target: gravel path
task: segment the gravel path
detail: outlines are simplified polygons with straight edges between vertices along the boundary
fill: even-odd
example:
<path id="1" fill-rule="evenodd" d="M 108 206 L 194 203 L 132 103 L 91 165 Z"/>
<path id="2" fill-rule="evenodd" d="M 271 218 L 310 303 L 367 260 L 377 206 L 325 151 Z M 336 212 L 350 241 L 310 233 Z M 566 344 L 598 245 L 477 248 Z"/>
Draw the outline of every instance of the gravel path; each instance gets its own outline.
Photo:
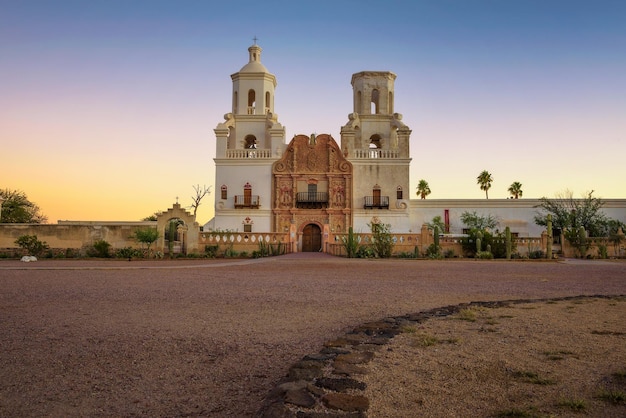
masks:
<path id="1" fill-rule="evenodd" d="M 320 254 L 295 254 L 258 260 L 149 262 L 46 260 L 30 264 L 8 261 L 0 261 L 0 417 L 36 416 L 254 416 L 267 393 L 293 363 L 310 353 L 319 351 L 322 344 L 364 322 L 441 306 L 472 301 L 554 297 L 598 294 L 613 295 L 626 294 L 626 262 L 515 262 L 460 260 L 431 261 L 342 259 Z"/>

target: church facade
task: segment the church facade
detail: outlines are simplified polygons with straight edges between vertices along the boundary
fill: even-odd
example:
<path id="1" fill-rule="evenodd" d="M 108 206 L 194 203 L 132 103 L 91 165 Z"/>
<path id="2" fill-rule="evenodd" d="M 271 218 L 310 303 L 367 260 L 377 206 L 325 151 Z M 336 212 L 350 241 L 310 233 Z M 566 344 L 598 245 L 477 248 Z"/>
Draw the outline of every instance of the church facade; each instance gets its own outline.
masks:
<path id="1" fill-rule="evenodd" d="M 448 234 L 463 234 L 460 215 L 466 211 L 498 217 L 502 231 L 507 225 L 517 237 L 539 237 L 543 230 L 533 222 L 539 200 L 535 199 L 435 200 L 410 199 L 410 130 L 394 107 L 396 74 L 389 71 L 362 71 L 352 75 L 353 108 L 340 132 L 340 144 L 329 135 L 296 135 L 287 143 L 285 130 L 273 108 L 277 79 L 261 62 L 261 49 L 256 43 L 248 48 L 249 62 L 232 75 L 232 97 L 231 110 L 215 128 L 216 154 L 215 217 L 204 226 L 204 231 L 289 233 L 291 242 L 296 244 L 296 251 L 320 251 L 334 236 L 346 233 L 351 226 L 355 232 L 368 232 L 372 223 L 390 224 L 393 232 L 409 234 L 423 231 L 422 226 L 437 216 L 444 220 Z M 626 201 L 622 199 L 606 200 L 604 209 L 608 217 L 626 221 Z"/>
<path id="2" fill-rule="evenodd" d="M 410 130 L 402 121 L 402 116 L 394 111 L 394 82 L 397 76 L 391 72 L 364 71 L 353 75 L 353 112 L 349 114 L 347 124 L 341 128 L 341 146 L 329 135 L 296 135 L 287 144 L 284 130 L 274 110 L 276 78 L 261 62 L 261 48 L 256 44 L 248 48 L 249 62 L 231 76 L 233 86 L 231 110 L 214 130 L 216 138 L 216 180 L 215 217 L 207 226 L 209 230 L 249 232 L 291 232 L 298 235 L 300 246 L 306 250 L 318 250 L 321 246 L 320 237 L 347 232 L 349 227 L 365 231 L 372 221 L 388 223 L 401 230 L 409 230 L 409 206 Z"/>

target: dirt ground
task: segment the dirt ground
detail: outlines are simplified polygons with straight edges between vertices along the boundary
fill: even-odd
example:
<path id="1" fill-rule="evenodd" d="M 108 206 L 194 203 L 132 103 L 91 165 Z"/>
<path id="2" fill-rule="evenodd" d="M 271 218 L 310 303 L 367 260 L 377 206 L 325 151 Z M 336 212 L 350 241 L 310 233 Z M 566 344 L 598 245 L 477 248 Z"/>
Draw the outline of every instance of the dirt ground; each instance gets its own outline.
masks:
<path id="1" fill-rule="evenodd" d="M 626 295 L 626 263 L 602 261 L 553 262 L 370 260 L 341 259 L 320 254 L 296 255 L 241 261 L 115 261 L 45 260 L 34 263 L 0 261 L 0 417 L 44 416 L 185 416 L 234 417 L 254 416 L 267 393 L 293 363 L 361 323 L 447 305 L 470 302 L 586 295 Z M 491 367 L 516 384 L 514 372 L 532 371 L 560 381 L 556 372 L 583 357 L 583 350 L 568 348 L 568 341 L 581 340 L 580 335 L 619 340 L 617 348 L 598 349 L 596 340 L 585 340 L 592 359 L 615 354 L 622 365 L 615 372 L 624 371 L 624 302 L 617 300 L 614 305 L 592 302 L 575 306 L 569 313 L 566 304 L 541 303 L 526 312 L 537 316 L 525 318 L 517 306 L 514 313 L 479 313 L 475 322 L 449 319 L 444 325 L 470 327 L 448 331 L 434 320 L 423 330 L 411 330 L 395 338 L 388 351 L 374 360 L 368 375 L 371 403 L 370 416 L 384 416 L 376 408 L 392 408 L 393 416 L 412 416 L 415 405 L 426 405 L 439 395 L 421 391 L 407 410 L 384 395 L 375 382 L 402 382 L 405 376 L 383 374 L 385 360 L 402 370 L 418 370 L 428 366 L 415 364 L 415 351 L 394 359 L 391 355 L 417 349 L 429 354 L 434 370 L 455 367 L 445 359 L 458 357 L 461 347 L 495 360 L 496 355 L 511 358 L 504 349 L 575 353 L 549 363 L 556 367 L 554 373 L 532 362 L 525 368 L 498 363 Z M 536 318 L 575 318 L 575 322 L 563 322 L 561 333 L 542 336 L 539 348 L 525 348 L 535 338 L 516 339 L 506 328 L 514 322 L 534 334 L 550 327 Z M 414 347 L 411 338 L 422 332 L 456 342 L 426 347 Z M 467 405 L 475 392 L 451 389 L 443 394 L 455 404 Z M 538 385 L 521 386 L 530 400 Z M 529 408 L 533 403 L 519 401 L 508 408 Z M 508 345 L 495 343 L 483 336 L 504 339 Z M 589 330 L 612 332 L 616 335 L 590 334 Z M 478 332 L 480 326 L 493 328 L 495 332 Z M 576 327 L 589 320 L 584 332 Z"/>

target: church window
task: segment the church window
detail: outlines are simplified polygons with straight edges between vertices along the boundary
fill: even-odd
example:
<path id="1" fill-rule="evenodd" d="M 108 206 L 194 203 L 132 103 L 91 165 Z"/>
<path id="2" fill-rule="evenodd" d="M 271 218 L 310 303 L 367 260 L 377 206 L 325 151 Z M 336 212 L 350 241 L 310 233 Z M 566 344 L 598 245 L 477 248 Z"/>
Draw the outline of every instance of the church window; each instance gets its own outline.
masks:
<path id="1" fill-rule="evenodd" d="M 356 112 L 361 113 L 362 113 L 362 107 L 361 109 L 362 103 L 362 95 L 361 91 L 359 91 L 357 92 L 356 105 Z"/>
<path id="2" fill-rule="evenodd" d="M 237 114 L 238 105 L 237 100 L 238 102 L 238 93 L 236 90 L 233 95 L 233 113 L 236 114 Z"/>
<path id="3" fill-rule="evenodd" d="M 271 106 L 270 101 L 271 97 L 270 96 L 270 92 L 266 92 L 265 95 L 265 112 L 266 114 L 270 112 Z"/>
<path id="4" fill-rule="evenodd" d="M 226 185 L 222 185 L 221 188 L 221 199 L 226 200 L 228 199 L 228 188 Z"/>
<path id="5" fill-rule="evenodd" d="M 245 138 L 245 148 L 248 149 L 255 149 L 257 148 L 256 143 L 256 137 L 253 135 L 247 135 Z"/>
<path id="6" fill-rule="evenodd" d="M 379 114 L 379 92 L 377 89 L 373 89 L 371 97 L 371 114 Z"/>
<path id="7" fill-rule="evenodd" d="M 248 92 L 248 114 L 253 115 L 251 114 L 255 114 L 256 94 L 254 90 L 250 89 Z"/>
<path id="8" fill-rule="evenodd" d="M 253 232 L 252 231 L 252 226 L 254 223 L 250 217 L 246 217 L 242 223 L 243 225 L 243 231 L 247 233 Z"/>
<path id="9" fill-rule="evenodd" d="M 381 138 L 378 134 L 374 135 L 370 138 L 369 149 L 370 149 L 369 153 L 369 157 L 372 158 L 379 158 L 380 156 L 381 142 Z"/>
<path id="10" fill-rule="evenodd" d="M 402 200 L 403 198 L 403 192 L 402 187 L 398 186 L 397 189 L 397 198 L 398 200 Z"/>
<path id="11" fill-rule="evenodd" d="M 388 104 L 389 112 L 387 113 L 392 114 L 394 113 L 394 111 L 393 92 L 389 92 Z"/>

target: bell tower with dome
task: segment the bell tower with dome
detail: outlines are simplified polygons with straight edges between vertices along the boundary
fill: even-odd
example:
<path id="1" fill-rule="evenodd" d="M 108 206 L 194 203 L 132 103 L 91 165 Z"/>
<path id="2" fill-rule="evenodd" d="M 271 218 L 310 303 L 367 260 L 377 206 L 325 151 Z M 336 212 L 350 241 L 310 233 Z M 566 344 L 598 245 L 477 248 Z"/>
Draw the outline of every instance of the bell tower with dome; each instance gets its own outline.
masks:
<path id="1" fill-rule="evenodd" d="M 341 128 L 341 145 L 343 153 L 353 166 L 354 181 L 352 203 L 355 230 L 364 231 L 369 230 L 368 224 L 380 222 L 392 224 L 396 230 L 409 230 L 409 198 L 410 154 L 409 143 L 411 131 L 402 121 L 402 115 L 394 111 L 394 83 L 397 75 L 389 71 L 364 71 L 353 74 L 351 82 L 353 89 L 353 113 L 348 115 L 349 122 Z"/>
<path id="2" fill-rule="evenodd" d="M 274 95 L 277 84 L 275 75 L 269 72 L 261 61 L 262 48 L 256 44 L 256 39 L 254 44 L 248 48 L 249 60 L 239 71 L 231 75 L 232 83 L 232 107 L 230 113 L 224 114 L 224 122 L 218 124 L 214 130 L 216 138 L 216 155 L 215 159 L 216 173 L 215 216 L 213 224 L 207 226 L 214 230 L 226 230 L 246 232 L 271 230 L 271 200 L 272 164 L 281 157 L 286 147 L 285 140 L 285 129 L 278 121 L 278 117 L 274 112 Z"/>

